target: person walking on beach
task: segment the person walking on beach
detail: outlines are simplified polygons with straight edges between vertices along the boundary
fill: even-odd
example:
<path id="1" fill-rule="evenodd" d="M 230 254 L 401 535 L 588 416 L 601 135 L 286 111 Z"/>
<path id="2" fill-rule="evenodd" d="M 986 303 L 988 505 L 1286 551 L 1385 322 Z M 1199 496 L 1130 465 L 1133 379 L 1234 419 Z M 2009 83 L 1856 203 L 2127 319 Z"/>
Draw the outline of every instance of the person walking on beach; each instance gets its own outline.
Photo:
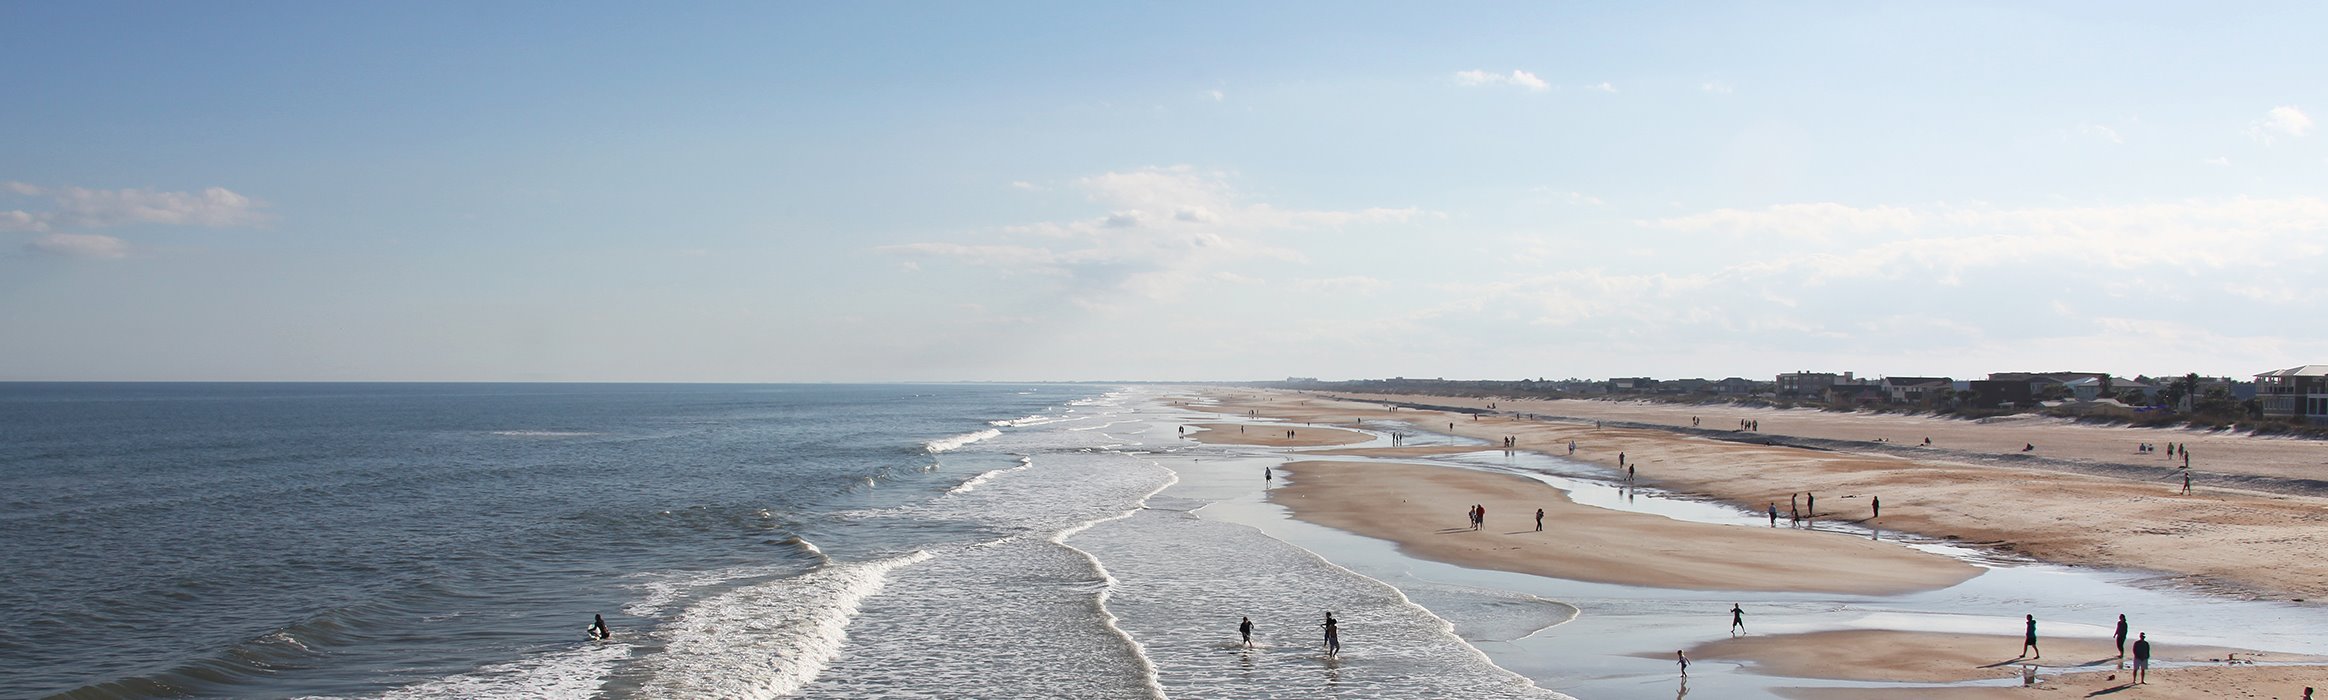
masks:
<path id="1" fill-rule="evenodd" d="M 1815 519 L 1816 515 L 1815 494 L 1810 493 L 1806 493 L 1807 514 Z"/>
<path id="2" fill-rule="evenodd" d="M 2122 661 L 2126 654 L 2126 644 L 2128 632 L 2128 623 L 2124 614 L 2119 614 L 2113 637 L 2116 645 L 2118 658 Z"/>
<path id="3" fill-rule="evenodd" d="M 2151 647 L 2146 638 L 2146 633 L 2141 633 L 2137 638 L 2133 646 L 2133 655 L 2134 661 L 2132 673 L 2133 682 L 2138 684 L 2146 682 L 2147 673 L 2151 651 Z"/>
<path id="4" fill-rule="evenodd" d="M 2037 622 L 2032 614 L 2026 616 L 2026 626 L 2024 646 L 2021 652 L 2021 657 L 2032 658 L 2041 658 L 2041 651 L 2038 646 Z M 2037 654 L 2030 654 L 2034 650 Z"/>
<path id="5" fill-rule="evenodd" d="M 1690 663 L 1683 651 L 1677 650 L 1676 654 L 1681 676 L 1687 677 L 1687 669 Z"/>
<path id="6" fill-rule="evenodd" d="M 1880 518 L 1880 497 L 1871 497 L 1871 506 L 1872 514 L 1871 519 Z"/>
<path id="7" fill-rule="evenodd" d="M 1265 467 L 1265 483 L 1269 482 L 1273 482 L 1273 467 Z"/>
<path id="8" fill-rule="evenodd" d="M 1775 503 L 1773 500 L 1768 507 L 1768 514 L 1770 525 L 1774 529 L 1778 514 L 1775 508 Z"/>
<path id="9" fill-rule="evenodd" d="M 1484 505 L 1479 505 L 1475 506 L 1477 515 L 1477 521 L 1475 525 L 1475 529 L 1484 528 L 1484 522 L 1485 510 Z"/>
<path id="10" fill-rule="evenodd" d="M 1624 452 L 1620 451 L 1617 462 L 1620 467 L 1625 466 L 1626 464 L 1626 455 Z"/>
<path id="11" fill-rule="evenodd" d="M 2191 477 L 2186 467 L 2186 469 L 2182 475 L 2182 488 L 2180 493 L 2187 496 L 2191 491 Z"/>
<path id="12" fill-rule="evenodd" d="M 1741 608 L 1738 604 L 1734 603 L 1731 611 L 1733 619 L 1731 631 L 1734 635 L 1744 633 L 1743 613 Z"/>
<path id="13" fill-rule="evenodd" d="M 1535 531 L 1539 532 L 1543 531 L 1543 520 L 1545 514 L 1543 508 L 1538 508 L 1535 513 Z"/>
<path id="14" fill-rule="evenodd" d="M 1250 648 L 1253 646 L 1251 637 L 1253 625 L 1248 617 L 1241 617 L 1241 622 L 1239 626 L 1239 630 L 1242 638 L 1242 643 L 1245 648 Z"/>
<path id="15" fill-rule="evenodd" d="M 1338 623 L 1332 612 L 1328 612 L 1322 625 L 1324 637 L 1324 645 L 1326 653 L 1330 656 L 1338 655 L 1340 644 L 1338 634 Z"/>

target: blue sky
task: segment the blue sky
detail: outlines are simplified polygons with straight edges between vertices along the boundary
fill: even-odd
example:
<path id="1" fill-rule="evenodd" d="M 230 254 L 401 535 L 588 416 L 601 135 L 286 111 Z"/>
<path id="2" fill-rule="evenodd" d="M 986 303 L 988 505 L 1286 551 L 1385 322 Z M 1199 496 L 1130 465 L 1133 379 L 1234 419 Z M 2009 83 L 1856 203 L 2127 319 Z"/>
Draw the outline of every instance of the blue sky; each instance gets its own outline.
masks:
<path id="1" fill-rule="evenodd" d="M 2241 375 L 2328 359 L 2328 333 L 2317 321 L 2328 236 L 2328 148 L 2313 120 L 2328 111 L 2328 8 L 2304 4 L 2235 6 L 2033 3 L 1512 4 L 1194 3 L 913 4 L 23 3 L 0 4 L 0 92 L 0 379 L 797 381 L 1342 377 L 1760 376 L 1800 369 L 1915 375 L 2054 370 Z"/>

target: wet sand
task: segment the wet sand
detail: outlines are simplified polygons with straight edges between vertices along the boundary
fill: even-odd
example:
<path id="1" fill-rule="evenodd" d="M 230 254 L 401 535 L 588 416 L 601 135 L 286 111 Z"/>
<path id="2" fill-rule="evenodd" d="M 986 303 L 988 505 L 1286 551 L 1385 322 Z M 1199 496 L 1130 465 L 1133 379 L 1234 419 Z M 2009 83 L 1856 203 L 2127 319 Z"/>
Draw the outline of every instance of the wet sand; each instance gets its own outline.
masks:
<path id="1" fill-rule="evenodd" d="M 1289 508 L 1296 518 L 1398 543 L 1401 550 L 1414 556 L 1466 566 L 1612 584 L 1702 590 L 1812 592 L 1879 595 L 1946 588 L 1978 575 L 1979 568 L 1954 559 L 1840 533 L 1685 522 L 1659 516 L 1582 506 L 1569 501 L 1559 489 L 1521 476 L 1436 466 L 1373 462 L 1300 461 L 1287 464 L 1288 485 L 1271 492 L 1271 501 Z M 1487 507 L 1486 528 L 1470 529 L 1466 514 L 1474 503 Z M 1538 507 L 1546 511 L 1544 531 L 1535 532 L 1533 514 Z"/>
<path id="2" fill-rule="evenodd" d="M 2328 499 L 2217 487 L 2200 480 L 2193 494 L 2182 496 L 2175 472 L 2157 464 L 2155 478 L 2115 478 L 1964 458 L 1964 453 L 1934 450 L 1931 457 L 1904 456 L 1883 450 L 1861 452 L 1760 445 L 1649 428 L 1597 428 L 1591 424 L 1384 407 L 1374 395 L 1364 402 L 1263 390 L 1211 389 L 1217 410 L 1299 422 L 1404 421 L 1494 443 L 1514 436 L 1522 448 L 1605 466 L 1616 476 L 1618 454 L 1637 466 L 1642 483 L 1721 500 L 1755 512 L 1774 502 L 1784 516 L 1793 495 L 1815 496 L 1819 519 L 1851 521 L 2060 563 L 2147 571 L 2222 594 L 2297 599 L 2328 597 L 2328 541 Z M 2135 440 L 2162 443 L 2178 431 L 2146 431 L 2023 421 L 2012 424 L 2012 442 L 2041 442 L 2046 450 L 2095 451 L 2097 439 L 2131 448 Z M 1854 414 L 1728 408 L 1729 413 L 1702 410 L 1701 424 L 1736 423 L 1730 414 L 1759 414 L 1764 434 L 1797 429 L 1822 435 L 1855 435 L 1860 423 Z M 2270 438 L 2246 438 L 2266 445 L 2247 449 L 2233 448 L 2234 438 L 2213 435 L 2208 443 L 2193 439 L 2200 453 L 2275 455 L 2281 460 L 2251 467 L 2258 473 L 2295 469 L 2328 444 Z M 1588 401 L 1497 402 L 1499 410 L 1559 410 L 1574 414 L 1605 408 L 1610 420 L 1663 416 L 1675 408 Z M 1427 513 L 1432 524 L 1461 525 L 1462 506 Z M 1403 396 L 1409 401 L 1480 405 L 1486 400 Z M 1428 535 L 1387 531 L 1376 535 L 1411 545 Z M 1923 436 L 1877 423 L 1898 444 Z M 1977 438 L 1934 430 L 1936 444 Z M 1984 424 L 1956 421 L 1959 431 L 1979 431 Z M 1875 519 L 1871 500 L 1882 498 L 1883 516 Z M 1573 439 L 1579 450 L 1569 456 L 1564 446 Z"/>
<path id="3" fill-rule="evenodd" d="M 1202 443 L 1282 447 L 1304 447 L 1346 445 L 1372 441 L 1374 437 L 1366 433 L 1335 428 L 1307 426 L 1243 426 L 1225 423 L 1203 423 L 1187 426 L 1198 430 L 1191 430 L 1186 436 Z"/>
<path id="4" fill-rule="evenodd" d="M 2017 634 L 1983 635 L 1874 630 L 1854 630 L 1772 635 L 1749 635 L 1700 644 L 1687 652 L 1695 662 L 1736 661 L 1749 663 L 1752 670 L 1765 675 L 1842 680 L 1941 683 L 2019 677 L 2024 666 L 2035 666 L 2040 677 L 2083 672 L 2120 673 L 2117 653 L 2111 639 L 2045 637 L 2041 620 L 2041 658 L 2018 657 L 2022 638 Z M 2232 655 L 2269 662 L 2321 662 L 2313 657 L 2204 646 L 2176 645 L 2153 640 L 2153 664 L 2222 663 Z M 2318 674 L 2328 668 L 2308 667 Z"/>

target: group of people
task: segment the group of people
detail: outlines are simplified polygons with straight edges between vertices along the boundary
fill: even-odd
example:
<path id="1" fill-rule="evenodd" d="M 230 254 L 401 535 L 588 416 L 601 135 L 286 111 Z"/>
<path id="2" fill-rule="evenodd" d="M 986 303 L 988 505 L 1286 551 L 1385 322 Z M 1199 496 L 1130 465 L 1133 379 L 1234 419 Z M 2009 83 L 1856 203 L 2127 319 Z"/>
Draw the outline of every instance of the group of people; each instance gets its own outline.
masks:
<path id="1" fill-rule="evenodd" d="M 1329 656 L 1337 656 L 1340 649 L 1338 622 L 1330 610 L 1325 615 L 1324 621 L 1320 626 L 1323 630 L 1323 650 Z M 1249 617 L 1242 617 L 1238 627 L 1243 646 L 1250 649 L 1253 645 L 1252 633 L 1254 626 Z"/>
<path id="2" fill-rule="evenodd" d="M 1483 526 L 1485 509 L 1483 505 L 1476 504 L 1469 509 L 1468 516 L 1472 530 L 1479 530 Z"/>
<path id="3" fill-rule="evenodd" d="M 2145 632 L 2136 634 L 2131 648 L 2132 654 L 2131 684 L 2146 684 L 2152 651 Z M 2025 616 L 2025 631 L 2024 644 L 2020 652 L 2022 658 L 2036 659 L 2041 657 L 2036 618 L 2031 614 Z M 2116 622 L 2113 635 L 2118 657 L 2122 668 L 2129 651 L 2128 645 L 2129 624 L 2124 614 L 2119 614 Z"/>

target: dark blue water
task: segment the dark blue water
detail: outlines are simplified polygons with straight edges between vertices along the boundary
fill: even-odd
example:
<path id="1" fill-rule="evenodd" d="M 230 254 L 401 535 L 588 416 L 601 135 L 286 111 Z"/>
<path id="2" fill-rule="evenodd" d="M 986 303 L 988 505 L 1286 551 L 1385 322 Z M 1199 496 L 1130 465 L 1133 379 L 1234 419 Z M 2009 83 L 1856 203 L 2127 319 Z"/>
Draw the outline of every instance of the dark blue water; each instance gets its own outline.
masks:
<path id="1" fill-rule="evenodd" d="M 966 475 L 1017 464 L 1017 456 L 993 451 L 931 452 L 929 443 L 989 429 L 991 422 L 1056 411 L 1099 390 L 1074 386 L 367 384 L 0 384 L 0 625 L 0 693 L 12 697 L 263 697 L 367 695 L 573 645 L 593 613 L 605 614 L 618 633 L 654 624 L 621 612 L 640 599 L 640 574 L 760 566 L 768 577 L 799 574 L 836 559 L 868 559 L 987 535 L 988 524 L 912 518 L 837 524 L 833 513 L 913 504 L 961 484 Z"/>

